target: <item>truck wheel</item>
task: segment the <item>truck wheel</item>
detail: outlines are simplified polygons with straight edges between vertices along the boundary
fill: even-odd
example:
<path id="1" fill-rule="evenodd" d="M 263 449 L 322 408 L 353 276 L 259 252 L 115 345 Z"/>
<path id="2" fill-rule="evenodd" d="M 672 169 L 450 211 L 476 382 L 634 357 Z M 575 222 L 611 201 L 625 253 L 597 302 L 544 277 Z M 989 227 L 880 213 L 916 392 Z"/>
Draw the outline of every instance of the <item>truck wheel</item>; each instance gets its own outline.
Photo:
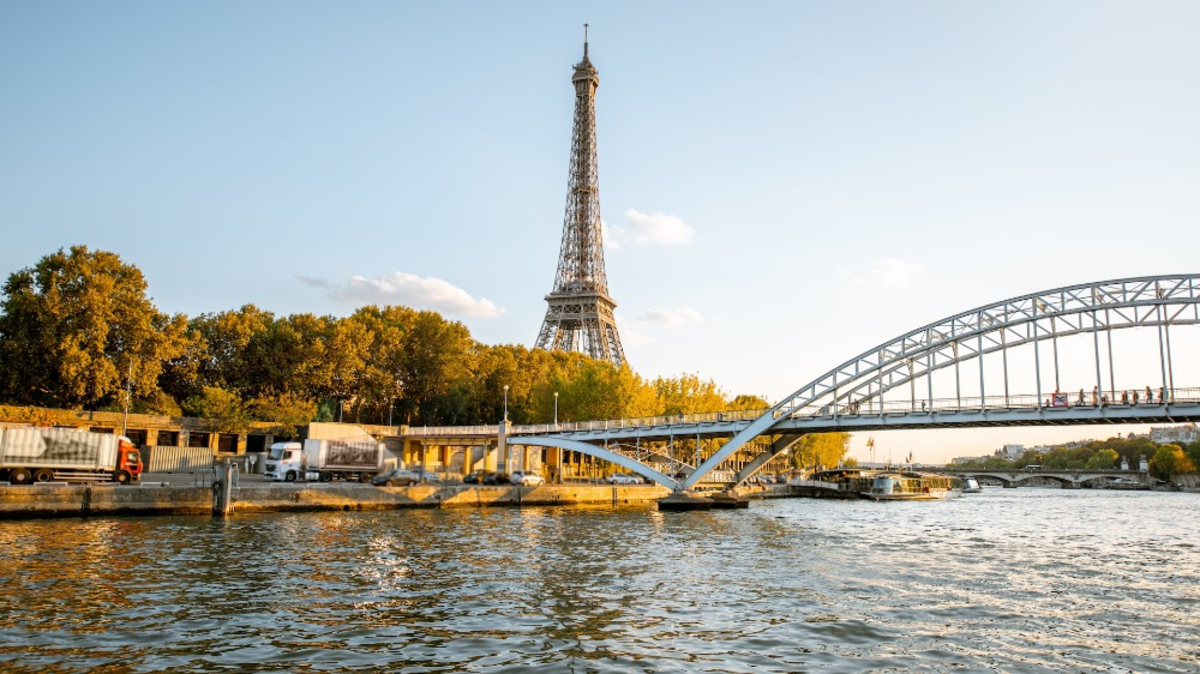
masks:
<path id="1" fill-rule="evenodd" d="M 359 481 L 362 483 L 369 483 L 373 476 L 373 474 L 365 472 L 359 475 Z"/>
<path id="2" fill-rule="evenodd" d="M 331 473 L 326 471 L 320 473 L 319 481 L 327 483 L 332 481 L 333 477 Z"/>
<path id="3" fill-rule="evenodd" d="M 285 481 L 290 482 L 295 482 L 297 478 L 295 471 L 288 471 L 285 476 Z"/>
<path id="4" fill-rule="evenodd" d="M 131 481 L 131 477 L 130 473 L 124 470 L 119 470 L 114 474 L 113 478 L 115 482 L 122 485 L 127 484 Z"/>
<path id="5" fill-rule="evenodd" d="M 20 484 L 18 485 L 29 484 L 32 480 L 32 473 L 26 468 L 19 467 L 11 470 L 9 480 L 13 484 Z"/>
<path id="6" fill-rule="evenodd" d="M 54 479 L 53 471 L 46 468 L 36 470 L 32 478 L 34 482 L 41 483 L 49 482 Z"/>

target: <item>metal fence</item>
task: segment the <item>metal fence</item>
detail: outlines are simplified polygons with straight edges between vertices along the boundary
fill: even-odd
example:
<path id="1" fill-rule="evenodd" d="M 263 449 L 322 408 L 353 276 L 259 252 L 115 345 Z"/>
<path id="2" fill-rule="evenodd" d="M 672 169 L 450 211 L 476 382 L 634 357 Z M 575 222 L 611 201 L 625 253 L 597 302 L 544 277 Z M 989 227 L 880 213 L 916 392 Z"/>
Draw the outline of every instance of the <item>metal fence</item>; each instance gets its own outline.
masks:
<path id="1" fill-rule="evenodd" d="M 146 473 L 211 473 L 214 463 L 214 454 L 212 448 L 203 448 L 155 445 L 143 449 L 144 454 L 143 461 Z"/>

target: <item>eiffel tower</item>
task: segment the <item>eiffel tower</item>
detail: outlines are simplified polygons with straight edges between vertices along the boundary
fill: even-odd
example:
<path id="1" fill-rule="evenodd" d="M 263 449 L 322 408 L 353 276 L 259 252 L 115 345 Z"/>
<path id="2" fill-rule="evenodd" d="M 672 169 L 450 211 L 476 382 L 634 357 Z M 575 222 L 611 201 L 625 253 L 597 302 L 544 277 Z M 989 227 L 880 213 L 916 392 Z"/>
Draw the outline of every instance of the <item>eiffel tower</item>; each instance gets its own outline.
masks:
<path id="1" fill-rule="evenodd" d="M 625 359 L 613 314 L 616 304 L 608 293 L 601 228 L 594 100 L 599 83 L 598 72 L 588 58 L 587 23 L 582 61 L 575 65 L 572 79 L 576 96 L 568 191 L 561 246 L 553 291 L 545 297 L 548 308 L 534 348 L 583 352 L 592 358 L 621 365 Z"/>

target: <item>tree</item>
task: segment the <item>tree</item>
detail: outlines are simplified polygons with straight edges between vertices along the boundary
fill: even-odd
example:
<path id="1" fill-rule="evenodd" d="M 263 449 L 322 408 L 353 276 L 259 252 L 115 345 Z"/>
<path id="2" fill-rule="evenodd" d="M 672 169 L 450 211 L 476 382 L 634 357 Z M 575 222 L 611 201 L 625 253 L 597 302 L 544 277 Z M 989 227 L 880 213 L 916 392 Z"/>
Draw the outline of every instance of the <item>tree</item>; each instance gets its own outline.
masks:
<path id="1" fill-rule="evenodd" d="M 1160 479 L 1169 480 L 1176 475 L 1183 473 L 1195 472 L 1196 468 L 1179 445 L 1167 444 L 1159 447 L 1149 462 L 1149 470 L 1152 475 Z"/>
<path id="2" fill-rule="evenodd" d="M 1086 469 L 1096 469 L 1103 470 L 1110 469 L 1117 465 L 1120 458 L 1119 454 L 1113 449 L 1109 448 L 1098 449 L 1092 457 L 1087 460 Z"/>
<path id="3" fill-rule="evenodd" d="M 701 380 L 698 375 L 685 373 L 675 378 L 658 378 L 652 383 L 658 398 L 659 414 L 670 416 L 681 414 L 690 414 L 725 411 L 730 407 L 724 392 L 711 380 Z"/>
<path id="4" fill-rule="evenodd" d="M 254 420 L 271 422 L 275 425 L 269 430 L 273 435 L 290 438 L 298 437 L 300 428 L 315 418 L 317 411 L 316 403 L 292 392 L 275 395 L 253 399 L 246 404 L 245 409 Z"/>
<path id="5" fill-rule="evenodd" d="M 828 468 L 838 465 L 844 458 L 849 450 L 850 433 L 841 432 L 810 434 L 804 436 L 794 443 L 789 451 L 791 465 L 796 468 L 811 468 L 819 465 Z"/>
<path id="6" fill-rule="evenodd" d="M 274 320 L 273 314 L 261 310 L 252 304 L 248 304 L 235 311 L 227 311 L 214 314 L 203 314 L 192 320 L 190 326 L 202 342 L 204 349 L 197 365 L 200 380 L 206 385 L 220 387 L 239 392 L 254 387 L 256 362 L 250 346 L 257 337 L 267 332 Z"/>
<path id="7" fill-rule="evenodd" d="M 183 317 L 170 318 L 158 312 L 146 294 L 147 285 L 140 270 L 109 251 L 89 251 L 86 246 L 76 246 L 44 257 L 34 266 L 11 274 L 3 288 L 4 299 L 0 322 L 0 390 L 7 400 L 39 405 L 94 408 L 123 402 L 126 385 L 133 387 L 133 395 L 145 397 L 157 392 L 164 362 L 178 356 L 185 346 Z"/>
<path id="8" fill-rule="evenodd" d="M 184 409 L 190 415 L 208 420 L 210 430 L 221 432 L 238 433 L 245 432 L 249 427 L 250 416 L 246 405 L 236 393 L 217 387 L 205 386 L 201 393 L 185 402 Z"/>
<path id="9" fill-rule="evenodd" d="M 409 332 L 405 334 L 402 343 L 403 356 L 400 372 L 405 392 L 403 402 L 407 419 L 418 419 L 423 425 L 439 424 L 440 414 L 437 403 L 438 399 L 449 391 L 452 384 L 467 376 L 467 352 L 473 342 L 466 327 L 461 323 L 447 321 L 435 312 L 422 311 L 417 314 Z"/>

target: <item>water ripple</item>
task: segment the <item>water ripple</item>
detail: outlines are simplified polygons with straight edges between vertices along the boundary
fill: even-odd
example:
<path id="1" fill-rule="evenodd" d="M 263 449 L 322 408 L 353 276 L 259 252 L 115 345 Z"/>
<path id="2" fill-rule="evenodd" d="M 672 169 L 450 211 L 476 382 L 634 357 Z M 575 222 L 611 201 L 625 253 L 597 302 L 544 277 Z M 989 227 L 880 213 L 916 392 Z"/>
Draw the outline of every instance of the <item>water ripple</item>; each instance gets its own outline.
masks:
<path id="1" fill-rule="evenodd" d="M 203 518 L 115 519 L 5 523 L 0 537 L 0 670 L 18 672 L 394 671 L 419 672 L 1058 672 L 1186 672 L 1199 670 L 1200 523 L 1179 514 L 1194 507 L 1196 495 L 995 489 L 949 502 L 898 504 L 796 500 L 755 503 L 749 511 L 667 514 L 643 508 L 505 509 L 235 516 L 226 520 Z"/>

